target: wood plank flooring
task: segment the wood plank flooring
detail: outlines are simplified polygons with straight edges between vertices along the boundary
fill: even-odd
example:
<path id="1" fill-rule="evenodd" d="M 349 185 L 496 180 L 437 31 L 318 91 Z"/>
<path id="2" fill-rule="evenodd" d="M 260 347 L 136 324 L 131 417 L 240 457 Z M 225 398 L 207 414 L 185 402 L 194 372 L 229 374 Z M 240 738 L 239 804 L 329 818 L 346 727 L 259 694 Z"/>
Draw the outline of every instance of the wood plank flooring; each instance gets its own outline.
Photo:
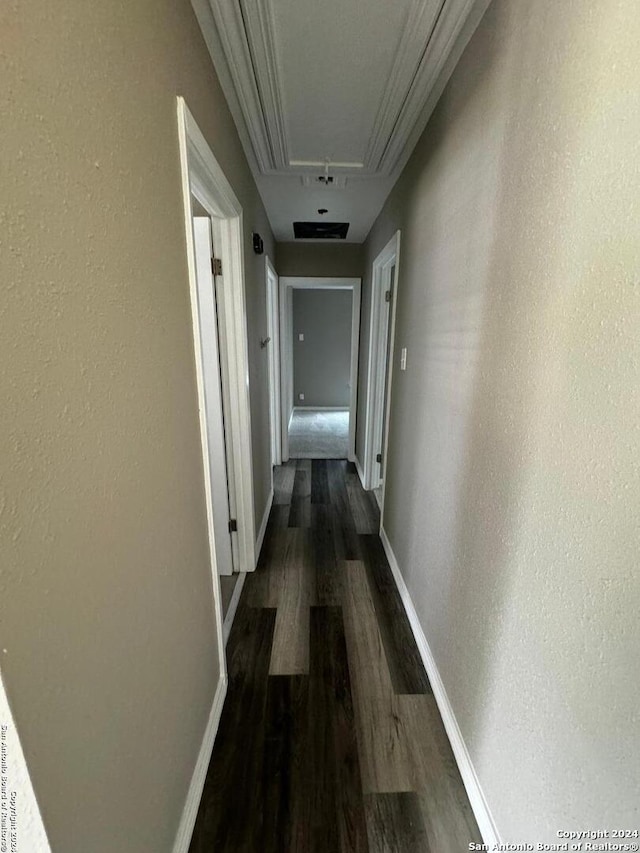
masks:
<path id="1" fill-rule="evenodd" d="M 343 460 L 300 459 L 274 469 L 274 501 L 257 570 L 247 577 L 227 647 L 229 687 L 189 853 L 376 853 L 458 853 L 481 838 L 378 534 L 379 516 L 374 496 L 362 489 L 354 465 Z"/>

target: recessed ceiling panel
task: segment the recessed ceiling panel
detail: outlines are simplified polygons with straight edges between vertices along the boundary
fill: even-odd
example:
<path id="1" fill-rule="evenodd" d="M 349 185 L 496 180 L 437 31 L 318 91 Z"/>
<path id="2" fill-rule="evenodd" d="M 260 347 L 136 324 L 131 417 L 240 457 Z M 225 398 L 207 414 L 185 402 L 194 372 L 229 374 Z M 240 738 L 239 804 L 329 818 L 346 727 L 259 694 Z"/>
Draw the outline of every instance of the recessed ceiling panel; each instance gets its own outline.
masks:
<path id="1" fill-rule="evenodd" d="M 373 3 L 360 0 L 327 0 L 311 3 L 298 0 L 271 0 L 289 156 L 290 162 L 323 162 L 326 158 L 335 163 L 364 163 L 383 93 L 390 75 L 413 0 L 398 0 Z"/>
<path id="2" fill-rule="evenodd" d="M 363 240 L 417 141 L 459 56 L 490 0 L 191 0 L 277 239 L 293 239 L 292 221 L 317 221 L 320 209 L 327 210 L 326 219 L 351 223 L 346 240 L 357 242 Z"/>

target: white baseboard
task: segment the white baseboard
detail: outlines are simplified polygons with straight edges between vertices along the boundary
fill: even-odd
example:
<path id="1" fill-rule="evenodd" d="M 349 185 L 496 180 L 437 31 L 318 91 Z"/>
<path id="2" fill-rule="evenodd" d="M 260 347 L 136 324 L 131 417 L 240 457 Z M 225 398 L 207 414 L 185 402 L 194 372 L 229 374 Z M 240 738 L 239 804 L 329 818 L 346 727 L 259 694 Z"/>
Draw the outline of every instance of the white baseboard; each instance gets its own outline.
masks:
<path id="1" fill-rule="evenodd" d="M 273 502 L 274 496 L 274 489 L 272 487 L 269 495 L 257 537 L 255 551 L 256 567 L 260 554 Z"/>
<path id="2" fill-rule="evenodd" d="M 484 842 L 493 850 L 493 845 L 502 843 L 501 839 L 480 784 L 435 661 L 397 562 L 385 530 L 381 526 L 380 537 L 413 632 L 424 665 L 432 687 L 434 697 L 441 715 L 468 797 Z"/>
<path id="3" fill-rule="evenodd" d="M 242 591 L 246 578 L 246 572 L 240 572 L 238 576 L 224 620 L 222 629 L 224 645 L 226 646 L 231 630 Z"/>
<path id="4" fill-rule="evenodd" d="M 227 680 L 226 675 L 221 677 L 217 687 L 202 743 L 193 774 L 173 848 L 173 853 L 188 853 L 201 799 L 215 738 L 218 728 L 227 688 Z"/>
<path id="5" fill-rule="evenodd" d="M 357 472 L 359 476 L 363 490 L 365 487 L 365 482 L 364 473 L 360 462 L 357 456 L 358 455 L 354 455 L 352 460 L 355 464 Z"/>

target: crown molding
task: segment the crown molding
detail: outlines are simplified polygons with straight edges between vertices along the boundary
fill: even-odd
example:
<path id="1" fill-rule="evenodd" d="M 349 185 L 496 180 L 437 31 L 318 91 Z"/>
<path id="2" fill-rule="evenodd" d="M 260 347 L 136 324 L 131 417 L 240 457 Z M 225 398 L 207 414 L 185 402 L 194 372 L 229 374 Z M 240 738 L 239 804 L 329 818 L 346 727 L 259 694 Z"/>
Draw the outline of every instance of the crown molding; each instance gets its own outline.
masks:
<path id="1" fill-rule="evenodd" d="M 282 76 L 276 39 L 274 14 L 271 0 L 237 0 L 245 26 L 245 42 L 253 61 L 252 65 L 253 79 L 244 81 L 245 86 L 252 84 L 257 88 L 263 115 L 263 126 L 266 130 L 267 139 L 265 141 L 272 154 L 272 171 L 287 170 L 289 166 L 289 143 L 286 126 L 283 88 L 281 84 Z M 226 9 L 231 4 L 226 0 L 215 0 L 217 5 Z"/>
<path id="2" fill-rule="evenodd" d="M 274 13 L 273 0 L 191 0 L 194 9 L 254 176 L 287 176 L 312 173 L 327 164 L 292 158 L 286 119 L 287 114 Z M 461 54 L 490 0 L 440 0 L 435 4 L 422 0 L 413 0 L 398 42 L 388 81 L 383 92 L 364 160 L 360 163 L 329 163 L 333 173 L 356 174 L 363 178 L 397 176 L 406 163 Z"/>
<path id="3" fill-rule="evenodd" d="M 401 104 L 385 146 L 377 163 L 368 163 L 370 168 L 374 168 L 381 174 L 399 173 L 411 154 L 451 74 L 472 34 L 489 4 L 490 0 L 444 0 L 433 24 L 431 33 L 424 46 L 414 78 Z M 379 144 L 375 153 L 380 151 Z"/>
<path id="4" fill-rule="evenodd" d="M 415 80 L 423 56 L 428 45 L 435 24 L 446 0 L 441 0 L 440 4 L 434 4 L 420 0 L 414 0 L 411 6 L 399 41 L 386 88 L 382 97 L 365 157 L 366 166 L 373 171 L 378 171 L 386 150 L 392 137 L 403 104 Z"/>
<path id="5" fill-rule="evenodd" d="M 250 168 L 255 178 L 269 170 L 269 166 L 264 157 L 258 158 L 258 147 L 254 142 L 247 123 L 244 116 L 234 77 L 227 59 L 226 49 L 217 27 L 209 0 L 190 0 L 217 76 L 234 121 L 246 157 Z"/>
<path id="6" fill-rule="evenodd" d="M 263 172 L 268 172 L 284 164 L 277 159 L 278 145 L 274 146 L 270 129 L 267 125 L 267 108 L 274 105 L 263 102 L 263 87 L 256 75 L 261 70 L 263 79 L 268 72 L 257 65 L 258 57 L 253 54 L 248 38 L 246 19 L 242 3 L 225 0 L 208 0 L 218 37 L 232 82 L 259 168 Z M 260 14 L 252 15 L 252 30 L 261 32 Z M 223 57 L 213 57 L 215 62 L 220 61 Z"/>

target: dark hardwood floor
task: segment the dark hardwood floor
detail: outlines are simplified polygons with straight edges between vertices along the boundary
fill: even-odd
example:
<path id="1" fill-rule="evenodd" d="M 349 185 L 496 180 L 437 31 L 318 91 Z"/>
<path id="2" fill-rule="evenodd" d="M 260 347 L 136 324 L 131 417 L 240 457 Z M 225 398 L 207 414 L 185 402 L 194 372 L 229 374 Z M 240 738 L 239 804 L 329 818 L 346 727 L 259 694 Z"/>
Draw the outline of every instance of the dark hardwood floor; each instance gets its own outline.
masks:
<path id="1" fill-rule="evenodd" d="M 461 853 L 473 841 L 481 841 L 407 618 L 378 535 L 379 512 L 373 495 L 363 490 L 353 464 L 341 460 L 293 460 L 275 470 L 275 497 L 257 571 L 247 577 L 227 647 L 229 686 L 189 853 L 366 853 Z"/>

